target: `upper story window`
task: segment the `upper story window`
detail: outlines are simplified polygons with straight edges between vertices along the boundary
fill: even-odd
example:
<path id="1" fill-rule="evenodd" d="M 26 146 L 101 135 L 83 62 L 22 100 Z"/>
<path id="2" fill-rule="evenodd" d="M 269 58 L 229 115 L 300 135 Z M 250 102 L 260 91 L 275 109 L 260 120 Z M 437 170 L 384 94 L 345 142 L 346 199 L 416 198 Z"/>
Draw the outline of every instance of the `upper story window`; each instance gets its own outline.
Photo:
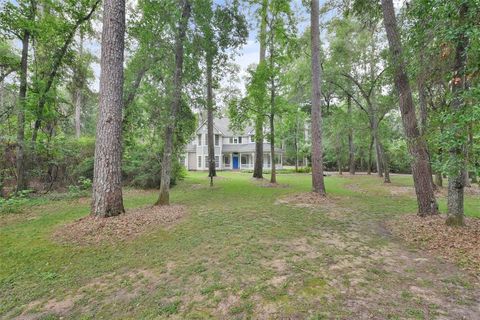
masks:
<path id="1" fill-rule="evenodd" d="M 250 142 L 255 142 L 255 137 L 256 136 L 252 135 L 250 137 Z"/>
<path id="2" fill-rule="evenodd" d="M 238 137 L 230 137 L 229 140 L 230 144 L 242 144 L 242 137 L 240 136 Z"/>
<path id="3" fill-rule="evenodd" d="M 220 137 L 217 133 L 217 135 L 215 135 L 215 146 L 219 146 L 220 142 Z"/>
<path id="4" fill-rule="evenodd" d="M 197 145 L 200 146 L 202 145 L 202 136 L 203 135 L 199 134 L 197 136 Z"/>

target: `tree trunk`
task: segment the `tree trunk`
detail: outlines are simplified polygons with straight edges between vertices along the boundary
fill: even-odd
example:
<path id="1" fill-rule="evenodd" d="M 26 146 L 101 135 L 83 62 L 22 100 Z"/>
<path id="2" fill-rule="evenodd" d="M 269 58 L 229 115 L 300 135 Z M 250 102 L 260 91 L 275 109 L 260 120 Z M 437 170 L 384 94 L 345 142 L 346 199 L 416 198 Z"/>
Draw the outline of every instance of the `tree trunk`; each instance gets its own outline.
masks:
<path id="1" fill-rule="evenodd" d="M 312 81 L 312 102 L 311 115 L 312 167 L 312 181 L 313 191 L 321 195 L 325 195 L 326 193 L 323 174 L 323 162 L 322 139 L 321 91 L 321 84 L 320 79 L 321 75 L 320 62 L 320 38 L 319 15 L 319 0 L 312 0 L 311 5 L 311 47 Z"/>
<path id="2" fill-rule="evenodd" d="M 209 163 L 209 168 L 210 186 L 213 186 L 213 178 L 216 176 L 215 159 L 214 130 L 213 121 L 213 67 L 213 63 L 212 58 L 208 54 L 206 63 L 207 79 L 207 132 Z"/>
<path id="3" fill-rule="evenodd" d="M 436 186 L 441 187 L 443 186 L 443 182 L 442 175 L 441 173 L 436 173 L 435 176 L 435 182 Z"/>
<path id="4" fill-rule="evenodd" d="M 383 164 L 384 174 L 384 183 L 391 183 L 389 172 L 389 158 L 387 152 L 383 149 L 383 145 L 382 147 Z"/>
<path id="5" fill-rule="evenodd" d="M 356 170 L 355 165 L 355 150 L 353 138 L 352 116 L 352 111 L 351 98 L 352 97 L 348 96 L 347 101 L 348 110 L 347 108 L 350 124 L 348 134 L 349 155 L 349 171 L 350 175 L 354 175 Z"/>
<path id="6" fill-rule="evenodd" d="M 174 86 L 174 94 L 170 112 L 170 116 L 165 131 L 165 143 L 162 163 L 161 178 L 159 197 L 155 205 L 169 205 L 169 192 L 170 186 L 173 144 L 174 131 L 177 120 L 177 115 L 180 108 L 181 101 L 183 69 L 184 49 L 184 43 L 188 26 L 188 22 L 190 15 L 190 4 L 188 0 L 179 0 L 182 7 L 182 16 L 178 28 L 178 32 L 175 45 L 175 63 Z"/>
<path id="7" fill-rule="evenodd" d="M 99 108 L 96 137 L 94 171 L 92 209 L 92 214 L 97 216 L 104 217 L 114 216 L 124 212 L 122 192 L 122 178 L 121 163 L 122 147 L 121 143 L 122 127 L 123 85 L 123 72 L 125 25 L 125 0 L 105 0 L 104 4 L 102 33 Z"/>
<path id="8" fill-rule="evenodd" d="M 80 83 L 76 84 L 75 97 L 75 137 L 78 139 L 81 135 L 81 113 L 83 106 L 83 97 L 84 83 L 84 79 L 85 75 L 81 74 L 77 79 Z M 79 55 L 82 59 L 83 55 L 83 32 L 80 32 Z"/>
<path id="9" fill-rule="evenodd" d="M 257 114 L 255 118 L 255 155 L 253 177 L 259 179 L 263 179 L 263 141 L 264 137 L 263 130 L 263 125 L 265 120 L 263 115 Z M 259 65 L 265 61 L 266 53 L 266 32 L 267 24 L 266 24 L 268 5 L 268 0 L 263 0 L 262 3 L 261 13 L 260 32 L 260 50 Z"/>
<path id="10" fill-rule="evenodd" d="M 373 115 L 371 119 L 370 118 L 371 127 L 376 154 L 376 164 L 377 174 L 379 177 L 383 177 L 383 173 L 382 162 L 383 164 L 382 149 L 381 142 L 378 133 L 378 124 L 377 120 L 373 118 Z"/>
<path id="11" fill-rule="evenodd" d="M 26 100 L 27 84 L 28 62 L 28 56 L 30 32 L 25 29 L 22 41 L 22 50 L 20 74 L 20 81 L 19 96 L 17 116 L 17 133 L 16 156 L 16 173 L 17 179 L 16 190 L 17 192 L 27 188 L 27 182 L 25 168 L 25 118 Z"/>
<path id="12" fill-rule="evenodd" d="M 372 169 L 372 152 L 374 141 L 374 139 L 372 135 L 371 140 L 369 145 L 368 156 L 368 161 L 367 166 L 368 164 L 367 173 L 369 175 L 371 175 Z"/>
<path id="13" fill-rule="evenodd" d="M 298 146 L 298 130 L 299 132 L 298 123 L 298 113 L 296 119 L 295 135 L 294 140 L 295 158 L 295 172 L 298 172 L 299 163 Z"/>
<path id="14" fill-rule="evenodd" d="M 270 140 L 271 146 L 270 144 L 271 160 L 271 176 L 270 183 L 275 184 L 277 183 L 276 176 L 275 152 L 275 141 L 274 120 L 274 113 L 272 112 L 269 118 L 270 120 Z M 275 92 L 273 89 L 272 91 L 272 111 L 274 107 L 274 105 Z"/>
<path id="15" fill-rule="evenodd" d="M 464 225 L 464 190 L 466 177 L 465 162 L 462 156 L 467 146 L 458 145 L 451 148 L 449 152 L 450 156 L 454 163 L 463 163 L 463 165 L 453 170 L 455 171 L 448 175 L 447 219 L 446 221 L 447 225 L 456 226 Z M 452 114 L 460 113 L 464 107 L 463 93 L 465 84 L 465 70 L 467 54 L 466 51 L 468 44 L 468 39 L 465 33 L 459 35 L 457 42 L 453 72 L 454 76 L 451 82 L 452 97 L 453 97 L 450 107 Z M 469 9 L 467 3 L 463 2 L 460 6 L 459 11 L 459 22 L 464 22 Z M 456 135 L 458 136 L 464 133 L 456 131 Z M 453 128 L 457 125 L 452 124 Z"/>
<path id="16" fill-rule="evenodd" d="M 410 153 L 413 159 L 412 170 L 417 199 L 418 205 L 418 214 L 421 216 L 429 215 L 438 213 L 438 207 L 435 197 L 432 183 L 431 170 L 426 142 L 423 137 L 419 132 L 411 90 L 406 72 L 406 68 L 403 56 L 402 48 L 393 5 L 392 0 L 381 0 L 382 6 L 383 18 L 390 50 L 392 57 L 392 64 L 394 71 L 395 86 L 399 95 L 399 102 L 403 125 Z"/>

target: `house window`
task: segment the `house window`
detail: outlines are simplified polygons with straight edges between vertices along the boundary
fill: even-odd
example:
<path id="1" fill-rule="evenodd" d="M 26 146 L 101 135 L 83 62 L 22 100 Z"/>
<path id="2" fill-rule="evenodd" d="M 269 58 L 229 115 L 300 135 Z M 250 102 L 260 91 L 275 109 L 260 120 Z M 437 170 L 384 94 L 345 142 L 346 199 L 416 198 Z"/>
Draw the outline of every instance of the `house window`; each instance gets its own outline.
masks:
<path id="1" fill-rule="evenodd" d="M 255 137 L 256 136 L 252 135 L 250 137 L 250 142 L 255 142 Z"/>
<path id="2" fill-rule="evenodd" d="M 241 158 L 241 164 L 243 165 L 247 165 L 248 163 L 248 155 L 242 155 Z"/>
<path id="3" fill-rule="evenodd" d="M 197 136 L 197 142 L 198 146 L 201 146 L 202 144 L 202 136 L 203 135 L 199 134 Z"/>
<path id="4" fill-rule="evenodd" d="M 220 138 L 220 136 L 219 135 L 215 135 L 215 146 L 219 146 Z"/>
<path id="5" fill-rule="evenodd" d="M 224 158 L 224 163 L 225 167 L 229 167 L 230 165 L 230 156 L 228 155 L 226 155 L 222 158 Z"/>
<path id="6" fill-rule="evenodd" d="M 220 164 L 220 158 L 219 156 L 215 156 L 215 167 L 218 168 L 219 168 Z"/>
<path id="7" fill-rule="evenodd" d="M 202 158 L 203 157 L 199 156 L 198 157 L 197 167 L 200 168 L 202 167 Z"/>
<path id="8" fill-rule="evenodd" d="M 229 140 L 230 144 L 241 144 L 242 142 L 242 137 L 230 137 Z"/>

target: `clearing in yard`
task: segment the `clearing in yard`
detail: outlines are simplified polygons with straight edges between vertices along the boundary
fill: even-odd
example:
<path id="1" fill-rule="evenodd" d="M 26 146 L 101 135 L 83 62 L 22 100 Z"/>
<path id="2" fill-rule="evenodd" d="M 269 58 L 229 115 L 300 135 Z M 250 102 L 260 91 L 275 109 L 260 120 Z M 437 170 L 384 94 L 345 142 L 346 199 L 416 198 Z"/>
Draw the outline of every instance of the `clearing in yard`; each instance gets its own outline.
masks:
<path id="1" fill-rule="evenodd" d="M 156 199 L 157 191 L 126 190 L 125 201 L 128 216 L 150 227 L 143 229 L 124 218 L 115 218 L 114 229 L 90 218 L 78 221 L 89 214 L 89 199 L 64 200 L 27 208 L 23 213 L 0 216 L 0 318 L 11 319 L 278 319 L 478 319 L 480 311 L 479 263 L 475 264 L 475 253 L 452 257 L 446 252 L 422 244 L 429 240 L 404 238 L 406 214 L 415 214 L 416 202 L 411 187 L 411 177 L 407 175 L 392 175 L 392 185 L 384 185 L 381 179 L 367 175 L 326 177 L 328 198 L 319 200 L 310 195 L 311 176 L 307 174 L 279 174 L 279 187 L 266 187 L 250 178 L 250 174 L 237 172 L 220 172 L 214 188 L 209 187 L 205 172 L 192 173 L 172 191 L 173 209 L 151 213 L 148 208 Z M 466 197 L 466 213 L 477 223 L 480 212 L 480 198 L 473 190 Z M 478 244 L 478 230 L 472 230 L 471 240 Z M 441 210 L 445 211 L 445 201 L 439 192 Z M 124 237 L 118 235 L 118 229 L 129 233 Z M 403 226 L 398 234 L 393 226 Z"/>

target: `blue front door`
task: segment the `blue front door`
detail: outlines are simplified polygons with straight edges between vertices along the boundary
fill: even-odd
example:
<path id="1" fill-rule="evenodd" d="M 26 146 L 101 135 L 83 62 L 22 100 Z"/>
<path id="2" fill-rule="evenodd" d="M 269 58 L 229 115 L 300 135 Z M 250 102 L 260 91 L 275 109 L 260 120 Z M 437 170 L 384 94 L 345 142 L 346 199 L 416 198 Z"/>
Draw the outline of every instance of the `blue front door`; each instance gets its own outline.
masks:
<path id="1" fill-rule="evenodd" d="M 239 169 L 239 166 L 238 155 L 233 155 L 233 169 Z"/>

